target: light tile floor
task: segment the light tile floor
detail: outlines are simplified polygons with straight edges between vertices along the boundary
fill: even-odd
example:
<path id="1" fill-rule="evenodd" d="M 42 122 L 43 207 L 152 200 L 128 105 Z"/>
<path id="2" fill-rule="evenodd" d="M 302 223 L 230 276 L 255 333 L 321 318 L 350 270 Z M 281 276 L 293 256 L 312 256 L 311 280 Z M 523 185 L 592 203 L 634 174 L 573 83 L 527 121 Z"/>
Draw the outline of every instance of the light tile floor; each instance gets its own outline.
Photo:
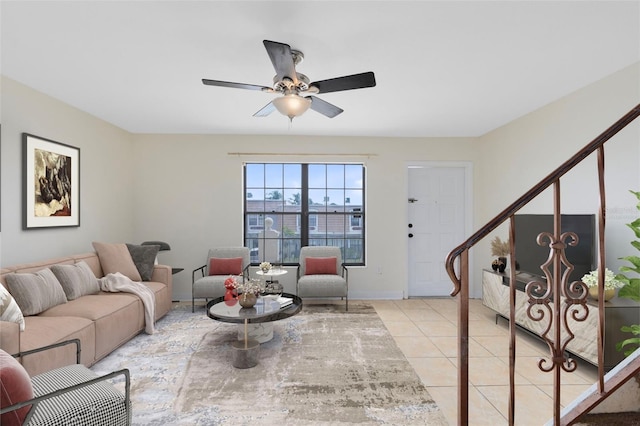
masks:
<path id="1" fill-rule="evenodd" d="M 444 414 L 451 425 L 457 425 L 457 304 L 453 298 L 425 298 L 423 299 L 369 301 L 375 308 L 378 314 Z M 501 318 L 496 322 L 495 313 L 482 305 L 481 300 L 475 299 L 470 301 L 469 380 L 469 425 L 507 425 L 509 392 L 508 341 L 508 322 Z M 518 330 L 516 342 L 515 413 L 515 425 L 543 425 L 553 416 L 553 373 L 541 372 L 537 363 L 542 357 L 549 358 L 546 346 L 538 339 Z M 597 370 L 594 366 L 577 359 L 578 367 L 575 372 L 561 374 L 562 389 L 561 405 L 567 405 L 597 380 Z"/>

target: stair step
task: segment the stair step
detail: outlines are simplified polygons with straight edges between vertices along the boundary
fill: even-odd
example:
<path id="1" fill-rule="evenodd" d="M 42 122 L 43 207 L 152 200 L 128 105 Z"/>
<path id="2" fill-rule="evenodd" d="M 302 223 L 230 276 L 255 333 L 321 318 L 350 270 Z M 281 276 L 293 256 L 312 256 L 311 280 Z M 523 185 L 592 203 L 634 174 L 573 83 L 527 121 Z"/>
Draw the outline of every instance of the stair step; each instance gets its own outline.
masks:
<path id="1" fill-rule="evenodd" d="M 580 417 L 579 421 L 573 425 L 575 426 L 585 426 L 600 425 L 615 426 L 640 425 L 640 412 L 625 412 L 623 413 L 613 413 L 591 414 L 586 414 Z"/>

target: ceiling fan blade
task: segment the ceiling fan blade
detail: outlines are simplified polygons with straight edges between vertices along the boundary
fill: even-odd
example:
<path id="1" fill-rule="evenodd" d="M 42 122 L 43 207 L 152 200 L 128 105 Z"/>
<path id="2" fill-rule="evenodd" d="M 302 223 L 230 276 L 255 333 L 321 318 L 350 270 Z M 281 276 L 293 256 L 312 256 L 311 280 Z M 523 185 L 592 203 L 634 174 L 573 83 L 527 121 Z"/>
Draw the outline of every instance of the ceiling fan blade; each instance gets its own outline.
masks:
<path id="1" fill-rule="evenodd" d="M 248 84 L 223 81 L 216 80 L 202 79 L 203 84 L 207 85 L 225 87 L 234 88 L 263 91 L 272 92 L 273 90 L 272 88 L 264 86 Z"/>
<path id="2" fill-rule="evenodd" d="M 372 87 L 376 85 L 375 77 L 373 72 L 367 72 L 363 73 L 340 77 L 314 82 L 313 81 L 310 85 L 318 88 L 318 93 L 325 93 Z"/>
<path id="3" fill-rule="evenodd" d="M 310 107 L 311 109 L 324 115 L 330 118 L 332 118 L 338 115 L 344 111 L 344 110 L 315 96 L 308 96 L 312 101 Z"/>
<path id="4" fill-rule="evenodd" d="M 297 86 L 298 81 L 293 58 L 290 46 L 286 44 L 267 40 L 263 40 L 264 45 L 270 58 L 276 72 L 277 80 L 281 80 L 287 78 L 293 81 Z"/>
<path id="5" fill-rule="evenodd" d="M 276 110 L 275 105 L 271 102 L 270 102 L 252 116 L 257 117 L 265 117 L 272 113 L 272 112 Z"/>

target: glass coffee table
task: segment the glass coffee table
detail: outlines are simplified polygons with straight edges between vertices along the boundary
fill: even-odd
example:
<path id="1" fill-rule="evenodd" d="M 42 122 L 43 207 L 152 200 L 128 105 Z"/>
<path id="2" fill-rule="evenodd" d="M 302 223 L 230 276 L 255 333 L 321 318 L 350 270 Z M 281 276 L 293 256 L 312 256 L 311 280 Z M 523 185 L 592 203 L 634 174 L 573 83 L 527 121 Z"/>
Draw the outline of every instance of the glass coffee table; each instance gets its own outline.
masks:
<path id="1" fill-rule="evenodd" d="M 241 328 L 238 332 L 238 340 L 231 344 L 234 350 L 233 363 L 234 367 L 241 368 L 249 368 L 257 365 L 257 356 L 259 345 L 273 338 L 273 327 L 272 322 L 290 317 L 300 312 L 303 306 L 301 297 L 284 292 L 278 299 L 272 296 L 264 297 L 259 297 L 257 303 L 251 308 L 242 308 L 237 300 L 225 301 L 223 296 L 209 301 L 206 306 L 207 317 L 222 322 L 241 324 Z M 287 305 L 283 306 L 281 302 L 287 301 Z"/>

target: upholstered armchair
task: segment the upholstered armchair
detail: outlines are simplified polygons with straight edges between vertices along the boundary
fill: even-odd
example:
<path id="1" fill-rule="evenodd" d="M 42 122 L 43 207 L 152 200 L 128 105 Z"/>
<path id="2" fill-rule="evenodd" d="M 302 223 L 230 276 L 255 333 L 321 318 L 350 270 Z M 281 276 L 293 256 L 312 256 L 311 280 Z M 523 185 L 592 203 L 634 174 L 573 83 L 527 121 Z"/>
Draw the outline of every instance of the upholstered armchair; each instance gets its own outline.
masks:
<path id="1" fill-rule="evenodd" d="M 348 312 L 348 271 L 342 262 L 341 251 L 339 247 L 331 246 L 310 246 L 300 248 L 299 263 L 297 271 L 297 278 L 296 291 L 298 296 L 302 298 L 307 298 L 311 297 L 320 298 L 330 298 L 339 297 L 345 300 L 345 308 Z"/>
<path id="2" fill-rule="evenodd" d="M 0 350 L 0 422 L 3 426 L 36 424 L 37 425 L 73 425 L 77 426 L 92 425 L 131 425 L 130 389 L 130 378 L 128 369 L 119 370 L 105 375 L 99 376 L 80 363 L 80 339 L 75 339 L 12 355 Z M 69 344 L 75 344 L 77 349 L 77 363 L 52 370 L 30 377 L 24 368 L 16 358 L 23 358 L 33 353 L 40 352 Z M 111 384 L 115 381 L 124 381 L 124 393 Z"/>
<path id="3" fill-rule="evenodd" d="M 224 284 L 225 279 L 231 275 L 240 276 L 242 280 L 248 279 L 248 271 L 250 264 L 250 250 L 246 247 L 226 247 L 222 248 L 213 248 L 209 250 L 206 264 L 196 269 L 192 273 L 192 312 L 194 312 L 194 300 L 203 298 L 206 300 L 224 296 L 226 290 Z M 198 273 L 202 276 L 197 278 Z"/>

